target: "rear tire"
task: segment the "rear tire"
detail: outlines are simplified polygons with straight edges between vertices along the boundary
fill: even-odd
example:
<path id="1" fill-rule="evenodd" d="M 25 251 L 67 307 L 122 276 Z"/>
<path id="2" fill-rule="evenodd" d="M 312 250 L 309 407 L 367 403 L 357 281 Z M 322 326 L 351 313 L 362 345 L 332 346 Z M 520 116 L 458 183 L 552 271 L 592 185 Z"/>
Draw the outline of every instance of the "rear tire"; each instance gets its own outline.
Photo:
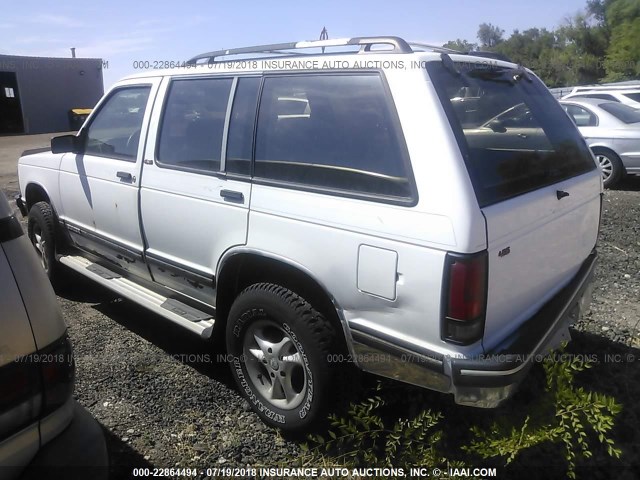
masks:
<path id="1" fill-rule="evenodd" d="M 28 236 L 38 255 L 42 265 L 51 283 L 53 284 L 60 278 L 60 266 L 56 260 L 55 229 L 55 221 L 53 211 L 51 207 L 47 202 L 42 201 L 34 204 L 31 208 L 28 215 Z"/>
<path id="2" fill-rule="evenodd" d="M 603 179 L 603 184 L 605 188 L 610 188 L 616 185 L 624 176 L 626 172 L 622 163 L 618 155 L 612 151 L 604 148 L 597 147 L 592 149 L 598 163 Z"/>
<path id="3" fill-rule="evenodd" d="M 251 407 L 266 424 L 290 432 L 309 431 L 317 421 L 322 419 L 330 396 L 336 396 L 332 383 L 332 366 L 329 357 L 336 333 L 328 320 L 305 300 L 290 290 L 274 284 L 260 283 L 252 285 L 239 294 L 229 312 L 226 335 L 227 351 L 230 357 L 231 370 L 242 394 L 248 401 Z"/>

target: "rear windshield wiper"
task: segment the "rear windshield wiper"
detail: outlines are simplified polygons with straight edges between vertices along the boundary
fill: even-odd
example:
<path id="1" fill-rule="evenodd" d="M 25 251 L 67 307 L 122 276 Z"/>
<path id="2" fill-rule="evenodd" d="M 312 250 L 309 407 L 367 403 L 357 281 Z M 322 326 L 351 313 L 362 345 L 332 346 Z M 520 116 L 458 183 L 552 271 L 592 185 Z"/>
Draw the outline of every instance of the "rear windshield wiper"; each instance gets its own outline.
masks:
<path id="1" fill-rule="evenodd" d="M 509 69 L 503 68 L 476 68 L 464 73 L 472 77 L 490 81 L 503 82 L 514 84 L 518 82 L 522 79 L 532 82 L 531 76 L 528 73 L 523 67 L 519 66 L 518 67 Z"/>

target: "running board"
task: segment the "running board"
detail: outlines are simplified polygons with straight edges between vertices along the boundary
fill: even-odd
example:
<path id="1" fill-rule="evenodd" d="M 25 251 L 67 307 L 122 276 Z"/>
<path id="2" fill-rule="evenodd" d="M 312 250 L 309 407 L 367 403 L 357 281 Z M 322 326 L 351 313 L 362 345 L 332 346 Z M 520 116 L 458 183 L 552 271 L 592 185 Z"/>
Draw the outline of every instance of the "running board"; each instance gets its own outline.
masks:
<path id="1" fill-rule="evenodd" d="M 65 265 L 124 297 L 185 328 L 190 331 L 199 335 L 204 339 L 210 339 L 215 321 L 210 314 L 196 309 L 174 299 L 170 299 L 151 290 L 141 286 L 83 257 L 67 255 L 59 258 L 60 263 Z"/>

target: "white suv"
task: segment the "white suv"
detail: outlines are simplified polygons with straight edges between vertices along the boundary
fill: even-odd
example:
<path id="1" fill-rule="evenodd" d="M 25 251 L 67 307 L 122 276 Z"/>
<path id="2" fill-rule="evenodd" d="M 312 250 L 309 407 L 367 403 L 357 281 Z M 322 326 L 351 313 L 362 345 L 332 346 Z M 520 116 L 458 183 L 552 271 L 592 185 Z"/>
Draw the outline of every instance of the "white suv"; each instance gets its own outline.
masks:
<path id="1" fill-rule="evenodd" d="M 102 99 L 77 135 L 53 138 L 51 151 L 25 155 L 19 160 L 20 207 L 29 217 L 29 234 L 45 259 L 50 278 L 56 278 L 59 262 L 205 338 L 225 335 L 232 371 L 243 394 L 266 423 L 288 430 L 305 429 L 337 394 L 333 375 L 351 361 L 363 370 L 454 395 L 459 404 L 494 408 L 513 393 L 536 357 L 567 338 L 569 318 L 589 296 L 601 207 L 601 177 L 589 149 L 569 118 L 534 73 L 510 63 L 409 44 L 396 36 L 271 45 L 206 53 L 178 68 L 135 75 L 118 82 Z M 465 86 L 481 94 L 474 104 L 452 101 Z M 270 54 L 230 62 L 226 55 Z M 317 48 L 317 53 L 300 55 L 300 48 Z"/>

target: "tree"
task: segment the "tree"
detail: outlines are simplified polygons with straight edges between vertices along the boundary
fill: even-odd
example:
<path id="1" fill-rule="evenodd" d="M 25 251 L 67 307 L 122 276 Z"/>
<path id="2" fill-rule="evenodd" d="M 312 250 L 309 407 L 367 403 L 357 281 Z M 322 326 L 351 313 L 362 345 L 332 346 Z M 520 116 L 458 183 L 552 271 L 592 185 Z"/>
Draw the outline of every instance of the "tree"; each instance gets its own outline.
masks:
<path id="1" fill-rule="evenodd" d="M 597 25 L 601 26 L 606 27 L 607 23 L 606 18 L 606 9 L 616 0 L 587 0 L 587 12 L 595 21 Z"/>
<path id="2" fill-rule="evenodd" d="M 537 63 L 542 52 L 547 49 L 555 48 L 557 45 L 557 40 L 555 34 L 545 29 L 531 28 L 521 33 L 516 29 L 511 36 L 496 46 L 495 50 L 502 53 L 515 62 L 528 66 L 532 66 Z"/>
<path id="3" fill-rule="evenodd" d="M 503 41 L 504 30 L 503 30 L 496 26 L 494 26 L 490 23 L 482 23 L 479 27 L 477 34 L 478 39 L 482 48 L 491 49 Z"/>
<path id="4" fill-rule="evenodd" d="M 442 46 L 445 48 L 456 50 L 463 52 L 468 52 L 476 50 L 478 48 L 477 44 L 469 42 L 463 39 L 457 39 L 454 41 L 449 41 Z"/>
<path id="5" fill-rule="evenodd" d="M 590 0 L 589 7 L 600 21 L 607 33 L 607 49 L 601 56 L 605 57 L 604 64 L 606 74 L 605 81 L 618 81 L 640 76 L 640 0 Z"/>
<path id="6" fill-rule="evenodd" d="M 632 20 L 640 16 L 640 0 L 615 0 L 608 2 L 605 13 L 606 23 L 613 29 L 624 23 L 634 21 Z"/>
<path id="7" fill-rule="evenodd" d="M 448 42 L 443 46 L 463 51 L 488 50 L 503 54 L 514 62 L 532 68 L 549 87 L 584 84 L 640 78 L 640 0 L 586 0 L 585 10 L 567 19 L 563 25 L 552 31 L 536 28 L 530 28 L 523 31 L 515 30 L 508 38 L 504 38 L 504 30 L 489 23 L 479 25 L 477 35 L 479 45 L 460 39 Z"/>
<path id="8" fill-rule="evenodd" d="M 597 83 L 605 74 L 604 64 L 603 60 L 606 54 L 608 43 L 608 33 L 606 28 L 593 24 L 589 15 L 580 12 L 570 19 L 557 31 L 565 44 L 565 48 L 572 52 L 571 64 L 579 83 Z"/>

